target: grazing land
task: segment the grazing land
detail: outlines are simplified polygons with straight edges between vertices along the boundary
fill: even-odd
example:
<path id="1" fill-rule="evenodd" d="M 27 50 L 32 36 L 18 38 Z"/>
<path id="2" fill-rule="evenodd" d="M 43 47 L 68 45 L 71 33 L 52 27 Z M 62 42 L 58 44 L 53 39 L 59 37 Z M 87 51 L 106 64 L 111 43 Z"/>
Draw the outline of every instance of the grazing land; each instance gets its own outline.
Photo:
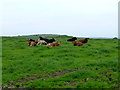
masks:
<path id="1" fill-rule="evenodd" d="M 82 46 L 78 47 L 79 46 L 73 46 L 72 42 L 67 42 L 67 40 L 71 37 L 65 36 L 58 36 L 54 37 L 57 41 L 61 41 L 61 43 L 59 47 L 48 47 L 44 45 L 34 46 L 28 46 L 27 39 L 30 38 L 34 39 L 38 39 L 38 37 L 3 37 L 2 40 L 2 83 L 3 87 L 17 87 L 38 88 L 118 88 L 118 39 L 89 39 L 88 43 L 87 43 Z M 49 38 L 53 38 L 51 37 L 46 37 Z"/>

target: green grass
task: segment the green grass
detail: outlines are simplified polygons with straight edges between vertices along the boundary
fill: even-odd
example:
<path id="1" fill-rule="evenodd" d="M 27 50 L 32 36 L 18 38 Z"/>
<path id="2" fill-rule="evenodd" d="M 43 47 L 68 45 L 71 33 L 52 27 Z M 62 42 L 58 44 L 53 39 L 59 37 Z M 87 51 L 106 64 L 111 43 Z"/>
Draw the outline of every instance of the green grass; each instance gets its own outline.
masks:
<path id="1" fill-rule="evenodd" d="M 32 47 L 27 46 L 27 41 L 28 37 L 3 37 L 2 40 L 2 74 L 2 80 L 3 78 L 2 85 L 9 87 L 19 87 L 40 88 L 117 88 L 118 84 L 118 70 L 117 66 L 118 60 L 118 40 L 116 39 L 90 39 L 88 43 L 83 45 L 79 47 L 73 46 L 71 42 L 67 42 L 68 37 L 63 36 L 55 37 L 56 41 L 62 41 L 61 45 L 58 47 L 48 47 L 44 45 Z M 37 37 L 33 37 L 32 39 L 37 39 Z"/>

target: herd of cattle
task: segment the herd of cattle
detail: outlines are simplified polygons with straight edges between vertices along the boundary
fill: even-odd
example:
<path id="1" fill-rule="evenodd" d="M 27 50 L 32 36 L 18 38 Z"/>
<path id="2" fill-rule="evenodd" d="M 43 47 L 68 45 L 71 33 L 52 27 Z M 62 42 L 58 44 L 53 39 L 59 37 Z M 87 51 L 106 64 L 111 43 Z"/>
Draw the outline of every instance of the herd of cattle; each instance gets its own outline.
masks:
<path id="1" fill-rule="evenodd" d="M 61 43 L 61 41 L 57 41 L 56 43 L 52 43 L 57 40 L 53 39 L 55 38 L 49 39 L 41 37 L 40 36 L 38 40 L 29 39 L 28 42 L 28 46 L 32 46 L 41 45 L 45 45 L 51 47 L 56 47 L 60 45 Z M 76 37 L 72 37 L 74 38 L 71 38 L 66 41 L 71 42 L 72 42 L 74 46 L 81 46 L 86 43 L 87 43 L 89 38 L 87 38 L 80 40 L 76 41 L 74 41 L 78 39 Z"/>

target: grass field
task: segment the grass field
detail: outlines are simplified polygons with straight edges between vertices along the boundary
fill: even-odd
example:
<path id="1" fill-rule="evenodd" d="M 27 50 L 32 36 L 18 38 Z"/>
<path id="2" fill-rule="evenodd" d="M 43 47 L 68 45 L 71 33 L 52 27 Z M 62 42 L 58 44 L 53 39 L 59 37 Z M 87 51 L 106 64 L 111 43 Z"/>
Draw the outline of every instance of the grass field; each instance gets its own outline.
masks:
<path id="1" fill-rule="evenodd" d="M 83 45 L 84 46 L 77 47 L 72 45 L 72 43 L 65 41 L 70 37 L 63 36 L 59 36 L 57 37 L 53 37 L 58 41 L 62 41 L 61 45 L 58 47 L 48 47 L 44 45 L 37 46 L 33 47 L 29 47 L 27 44 L 27 38 L 29 37 L 3 37 L 2 40 L 2 70 L 2 85 L 6 87 L 18 87 L 39 88 L 118 88 L 118 40 L 116 39 L 90 39 L 88 43 Z M 32 39 L 37 39 L 37 37 L 32 37 Z"/>

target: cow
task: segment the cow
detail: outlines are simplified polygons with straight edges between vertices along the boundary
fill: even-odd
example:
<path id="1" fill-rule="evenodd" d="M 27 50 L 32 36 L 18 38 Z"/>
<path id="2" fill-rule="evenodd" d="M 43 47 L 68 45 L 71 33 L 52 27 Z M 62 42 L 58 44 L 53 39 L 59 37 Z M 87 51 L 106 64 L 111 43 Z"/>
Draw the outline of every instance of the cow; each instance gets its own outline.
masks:
<path id="1" fill-rule="evenodd" d="M 43 40 L 48 43 L 52 43 L 56 40 L 54 38 L 50 39 L 39 37 L 41 41 L 42 40 Z"/>
<path id="2" fill-rule="evenodd" d="M 37 43 L 37 45 L 43 45 L 41 44 L 46 45 L 47 43 L 47 42 L 43 40 L 38 40 Z"/>
<path id="3" fill-rule="evenodd" d="M 72 38 L 67 40 L 69 42 L 71 42 L 77 40 L 77 38 L 75 37 Z"/>
<path id="4" fill-rule="evenodd" d="M 76 46 L 82 46 L 84 44 L 82 42 L 78 41 L 72 41 L 73 45 Z"/>
<path id="5" fill-rule="evenodd" d="M 37 40 L 29 39 L 28 40 L 28 46 L 36 46 L 37 42 Z"/>
<path id="6" fill-rule="evenodd" d="M 89 38 L 84 38 L 86 39 L 78 40 L 83 43 L 87 43 Z"/>
<path id="7" fill-rule="evenodd" d="M 42 40 L 49 40 L 49 39 L 41 37 L 39 37 L 41 41 Z"/>
<path id="8" fill-rule="evenodd" d="M 57 41 L 56 43 L 48 43 L 47 46 L 52 47 L 56 47 L 60 45 L 61 41 Z"/>
<path id="9" fill-rule="evenodd" d="M 31 41 L 29 46 L 36 46 L 38 44 L 34 41 Z"/>

